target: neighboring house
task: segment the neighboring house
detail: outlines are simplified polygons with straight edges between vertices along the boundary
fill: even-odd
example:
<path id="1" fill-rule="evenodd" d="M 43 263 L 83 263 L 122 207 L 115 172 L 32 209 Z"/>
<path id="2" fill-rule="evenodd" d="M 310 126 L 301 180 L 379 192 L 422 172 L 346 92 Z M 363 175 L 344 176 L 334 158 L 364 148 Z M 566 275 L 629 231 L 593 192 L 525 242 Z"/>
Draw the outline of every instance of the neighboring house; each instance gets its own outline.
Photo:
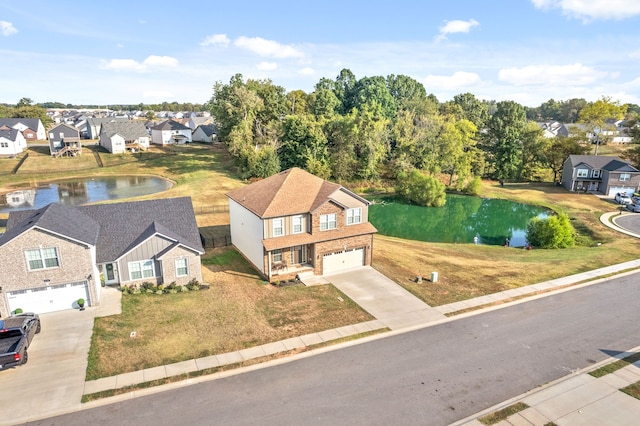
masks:
<path id="1" fill-rule="evenodd" d="M 142 151 L 149 148 L 150 137 L 146 128 L 142 121 L 119 121 L 117 122 L 107 122 L 102 124 L 99 140 L 99 144 L 110 152 L 115 154 L 127 151 Z"/>
<path id="2" fill-rule="evenodd" d="M 27 143 L 24 137 L 22 132 L 17 129 L 2 127 L 0 130 L 0 156 L 7 156 L 11 157 L 16 155 L 22 152 L 27 147 Z"/>
<path id="3" fill-rule="evenodd" d="M 7 316 L 18 308 L 39 313 L 75 308 L 77 299 L 83 298 L 89 306 L 99 305 L 102 276 L 106 285 L 136 285 L 146 281 L 161 284 L 174 283 L 184 285 L 193 279 L 202 281 L 200 256 L 204 254 L 190 198 L 189 197 L 73 207 L 62 204 L 52 204 L 37 210 L 14 211 L 10 213 L 5 232 L 0 238 L 0 316 Z"/>
<path id="4" fill-rule="evenodd" d="M 217 141 L 217 131 L 216 127 L 212 124 L 207 124 L 205 125 L 199 125 L 193 132 L 192 139 L 194 142 L 198 142 L 211 143 Z"/>
<path id="5" fill-rule="evenodd" d="M 368 220 L 368 208 L 370 202 L 338 184 L 326 181 L 298 168 L 293 168 L 244 187 L 228 192 L 231 237 L 232 243 L 262 274 L 270 280 L 279 273 L 296 274 L 311 272 L 317 276 L 353 267 L 371 264 L 373 241 L 373 236 L 377 231 Z"/>
<path id="6" fill-rule="evenodd" d="M 80 133 L 78 129 L 71 125 L 65 124 L 59 124 L 49 130 L 48 134 L 49 138 L 49 146 L 51 155 L 58 157 L 62 155 L 75 156 L 81 154 L 82 148 L 80 137 Z"/>
<path id="7" fill-rule="evenodd" d="M 41 120 L 37 118 L 0 118 L 0 128 L 6 127 L 19 130 L 23 135 L 26 140 L 46 140 L 46 130 Z"/>
<path id="8" fill-rule="evenodd" d="M 27 189 L 25 190 L 19 190 L 8 193 L 0 196 L 0 200 L 4 199 L 4 203 L 0 201 L 0 207 L 4 204 L 13 208 L 32 208 L 35 203 L 36 189 Z"/>
<path id="9" fill-rule="evenodd" d="M 627 162 L 615 156 L 575 155 L 570 155 L 563 165 L 561 185 L 570 191 L 587 191 L 600 193 L 609 196 L 613 196 L 620 191 L 631 194 L 637 190 L 640 183 L 640 171 Z"/>
<path id="10" fill-rule="evenodd" d="M 104 123 L 125 122 L 131 121 L 127 118 L 119 118 L 113 117 L 99 118 L 95 117 L 93 118 L 87 118 L 86 123 L 86 135 L 87 139 L 98 139 L 100 136 L 101 128 Z"/>
<path id="11" fill-rule="evenodd" d="M 188 122 L 185 124 L 195 132 L 198 126 L 204 125 L 213 124 L 211 117 L 203 117 L 193 116 L 188 119 Z"/>
<path id="12" fill-rule="evenodd" d="M 539 122 L 537 123 L 543 131 L 543 136 L 546 138 L 552 138 L 558 136 L 569 136 L 569 131 L 565 125 L 556 121 L 552 121 L 548 122 Z"/>
<path id="13" fill-rule="evenodd" d="M 151 128 L 152 143 L 160 145 L 179 144 L 190 143 L 192 140 L 192 130 L 188 127 L 174 120 L 165 120 Z"/>

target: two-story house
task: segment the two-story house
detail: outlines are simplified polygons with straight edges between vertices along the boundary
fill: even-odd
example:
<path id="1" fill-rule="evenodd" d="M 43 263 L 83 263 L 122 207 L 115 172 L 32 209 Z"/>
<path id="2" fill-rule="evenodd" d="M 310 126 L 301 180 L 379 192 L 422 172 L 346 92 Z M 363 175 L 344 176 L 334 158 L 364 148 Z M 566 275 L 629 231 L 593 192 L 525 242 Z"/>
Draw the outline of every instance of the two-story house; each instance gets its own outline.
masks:
<path id="1" fill-rule="evenodd" d="M 377 231 L 368 220 L 368 209 L 370 202 L 338 184 L 326 181 L 298 168 L 292 168 L 228 193 L 232 244 L 248 259 L 261 274 L 269 279 L 284 272 L 288 274 L 311 271 L 317 276 L 349 268 L 371 264 L 373 244 L 373 236 Z"/>
<path id="2" fill-rule="evenodd" d="M 75 308 L 80 297 L 89 306 L 99 305 L 101 285 L 137 285 L 146 281 L 161 284 L 175 283 L 183 286 L 193 279 L 202 281 L 200 256 L 204 254 L 190 198 L 176 198 L 81 206 L 72 206 L 54 203 L 36 210 L 18 210 L 10 213 L 5 232 L 0 238 L 0 316 L 7 316 L 18 308 L 38 313 L 42 313 Z"/>
<path id="3" fill-rule="evenodd" d="M 630 194 L 638 190 L 640 183 L 640 171 L 627 162 L 615 156 L 577 155 L 570 155 L 563 165 L 561 185 L 570 191 L 596 192 L 609 196 L 613 196 L 620 191 Z"/>
<path id="4" fill-rule="evenodd" d="M 113 154 L 123 153 L 127 151 L 135 152 L 136 151 L 143 151 L 149 148 L 150 138 L 149 134 L 143 122 L 139 121 L 116 121 L 112 122 L 106 122 L 101 125 L 99 140 L 100 145 Z"/>
<path id="5" fill-rule="evenodd" d="M 82 148 L 80 137 L 80 131 L 72 125 L 62 123 L 50 129 L 48 133 L 49 145 L 51 155 L 58 157 L 63 155 L 72 156 L 81 154 Z"/>
<path id="6" fill-rule="evenodd" d="M 162 145 L 192 143 L 192 129 L 172 119 L 166 120 L 156 125 L 151 128 L 151 142 L 154 144 Z"/>

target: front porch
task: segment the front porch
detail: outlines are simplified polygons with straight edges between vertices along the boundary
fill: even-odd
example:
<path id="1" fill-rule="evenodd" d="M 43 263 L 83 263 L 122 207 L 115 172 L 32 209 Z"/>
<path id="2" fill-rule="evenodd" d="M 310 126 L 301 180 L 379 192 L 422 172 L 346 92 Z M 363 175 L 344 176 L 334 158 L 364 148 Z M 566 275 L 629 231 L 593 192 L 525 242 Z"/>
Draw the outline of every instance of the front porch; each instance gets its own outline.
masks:
<path id="1" fill-rule="evenodd" d="M 266 253 L 266 261 L 268 268 L 268 281 L 293 279 L 298 275 L 309 272 L 313 273 L 314 269 L 314 265 L 309 262 L 313 260 L 313 256 L 311 255 L 312 249 L 310 245 L 299 245 L 295 246 L 272 250 Z"/>

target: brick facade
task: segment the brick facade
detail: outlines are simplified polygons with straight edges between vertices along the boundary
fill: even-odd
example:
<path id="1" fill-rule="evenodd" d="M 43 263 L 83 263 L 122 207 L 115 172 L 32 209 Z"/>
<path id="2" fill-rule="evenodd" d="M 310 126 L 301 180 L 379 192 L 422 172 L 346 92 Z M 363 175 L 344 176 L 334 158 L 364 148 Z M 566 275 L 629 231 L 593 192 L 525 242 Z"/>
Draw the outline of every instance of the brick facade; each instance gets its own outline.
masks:
<path id="1" fill-rule="evenodd" d="M 85 281 L 94 271 L 91 253 L 91 248 L 41 231 L 36 229 L 32 229 L 18 236 L 3 247 L 3 260 L 0 264 L 0 286 L 2 290 L 0 294 L 0 315 L 5 316 L 10 315 L 7 296 L 8 292 L 45 286 L 45 280 L 49 280 L 49 285 L 53 285 L 75 281 Z M 53 247 L 57 249 L 59 263 L 58 267 L 29 271 L 25 252 L 26 250 Z M 98 298 L 93 282 L 90 280 L 88 287 L 90 303 L 96 306 Z"/>
<path id="2" fill-rule="evenodd" d="M 360 248 L 364 247 L 364 266 L 371 266 L 371 257 L 373 245 L 373 234 L 353 237 L 322 242 L 316 244 L 316 253 L 314 261 L 314 274 L 318 275 L 323 273 L 323 255 L 340 251 Z"/>

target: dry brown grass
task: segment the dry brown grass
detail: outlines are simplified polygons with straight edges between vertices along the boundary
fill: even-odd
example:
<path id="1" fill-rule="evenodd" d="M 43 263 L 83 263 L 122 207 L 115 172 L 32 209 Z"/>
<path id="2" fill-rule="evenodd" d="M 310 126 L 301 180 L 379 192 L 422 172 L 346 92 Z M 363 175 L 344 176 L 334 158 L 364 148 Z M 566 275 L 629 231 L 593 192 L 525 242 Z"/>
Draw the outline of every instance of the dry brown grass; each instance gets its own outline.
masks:
<path id="1" fill-rule="evenodd" d="M 574 225 L 593 245 L 561 250 L 529 250 L 468 244 L 443 244 L 404 240 L 377 235 L 374 244 L 374 266 L 429 304 L 436 306 L 561 277 L 635 259 L 640 256 L 640 248 L 637 243 L 637 239 L 620 234 L 602 225 L 598 219 L 602 213 L 616 209 L 616 205 L 607 200 L 593 195 L 569 193 L 564 189 L 548 184 L 506 184 L 503 188 L 494 182 L 483 182 L 483 196 L 502 198 L 550 207 L 568 214 Z M 421 285 L 413 282 L 418 274 L 428 278 L 433 270 L 439 273 L 439 283 L 424 281 Z"/>
<path id="2" fill-rule="evenodd" d="M 227 352 L 373 319 L 371 316 L 331 285 L 308 287 L 303 286 L 275 287 L 260 280 L 240 255 L 229 255 L 230 248 L 213 250 L 205 256 L 204 279 L 211 284 L 210 289 L 193 292 L 163 295 L 123 295 L 123 314 L 95 320 L 87 374 L 88 380 L 194 358 Z M 224 256 L 224 265 L 218 266 L 210 262 L 215 256 Z M 129 337 L 132 331 L 136 332 L 136 338 Z"/>

